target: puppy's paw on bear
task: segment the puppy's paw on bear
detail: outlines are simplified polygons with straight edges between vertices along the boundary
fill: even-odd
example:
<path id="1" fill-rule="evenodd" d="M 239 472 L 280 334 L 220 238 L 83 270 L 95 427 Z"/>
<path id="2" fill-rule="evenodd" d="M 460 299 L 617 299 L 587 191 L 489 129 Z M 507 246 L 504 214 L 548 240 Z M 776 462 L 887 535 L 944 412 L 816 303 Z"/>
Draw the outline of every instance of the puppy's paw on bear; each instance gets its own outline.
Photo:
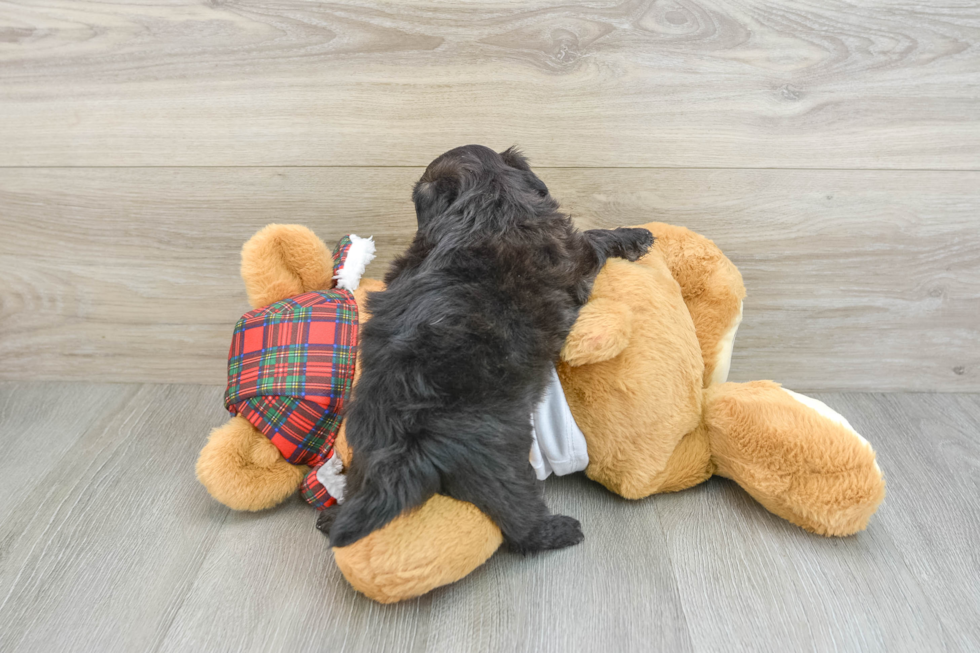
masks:
<path id="1" fill-rule="evenodd" d="M 623 228 L 622 231 L 627 232 L 629 237 L 623 248 L 624 254 L 624 258 L 632 262 L 636 261 L 647 253 L 654 242 L 654 236 L 649 230 L 642 228 Z"/>

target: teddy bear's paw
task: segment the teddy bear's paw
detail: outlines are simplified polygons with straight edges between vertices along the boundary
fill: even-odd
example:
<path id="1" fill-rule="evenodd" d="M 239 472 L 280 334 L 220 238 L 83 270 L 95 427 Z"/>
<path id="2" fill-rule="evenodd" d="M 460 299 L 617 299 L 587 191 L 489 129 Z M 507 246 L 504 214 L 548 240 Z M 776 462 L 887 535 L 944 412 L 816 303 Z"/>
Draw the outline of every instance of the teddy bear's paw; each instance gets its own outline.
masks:
<path id="1" fill-rule="evenodd" d="M 562 515 L 552 515 L 545 518 L 528 536 L 525 541 L 509 544 L 511 550 L 525 555 L 547 550 L 555 550 L 573 546 L 582 542 L 584 538 L 580 522 L 574 518 Z"/>

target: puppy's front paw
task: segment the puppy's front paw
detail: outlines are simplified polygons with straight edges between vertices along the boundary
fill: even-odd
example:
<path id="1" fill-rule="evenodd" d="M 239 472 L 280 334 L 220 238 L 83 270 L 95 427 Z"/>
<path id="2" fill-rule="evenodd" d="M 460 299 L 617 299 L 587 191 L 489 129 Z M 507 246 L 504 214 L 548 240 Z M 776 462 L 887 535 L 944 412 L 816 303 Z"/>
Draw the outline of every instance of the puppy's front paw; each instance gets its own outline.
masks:
<path id="1" fill-rule="evenodd" d="M 648 230 L 644 228 L 622 228 L 625 237 L 623 245 L 623 257 L 632 262 L 637 260 L 646 254 L 653 244 L 655 239 L 652 233 Z"/>

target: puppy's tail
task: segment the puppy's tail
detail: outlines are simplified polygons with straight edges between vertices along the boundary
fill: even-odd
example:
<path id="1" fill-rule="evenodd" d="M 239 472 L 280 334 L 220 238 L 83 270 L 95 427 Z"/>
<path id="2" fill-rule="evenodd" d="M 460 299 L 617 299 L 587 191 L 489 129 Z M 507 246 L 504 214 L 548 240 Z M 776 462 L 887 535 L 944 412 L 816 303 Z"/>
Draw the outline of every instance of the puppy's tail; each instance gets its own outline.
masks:
<path id="1" fill-rule="evenodd" d="M 350 545 L 374 531 L 380 529 L 405 511 L 420 505 L 439 490 L 440 476 L 436 468 L 421 449 L 414 447 L 386 448 L 373 453 L 359 464 L 356 452 L 349 473 L 352 493 L 343 504 L 330 530 L 331 547 L 342 547 Z"/>

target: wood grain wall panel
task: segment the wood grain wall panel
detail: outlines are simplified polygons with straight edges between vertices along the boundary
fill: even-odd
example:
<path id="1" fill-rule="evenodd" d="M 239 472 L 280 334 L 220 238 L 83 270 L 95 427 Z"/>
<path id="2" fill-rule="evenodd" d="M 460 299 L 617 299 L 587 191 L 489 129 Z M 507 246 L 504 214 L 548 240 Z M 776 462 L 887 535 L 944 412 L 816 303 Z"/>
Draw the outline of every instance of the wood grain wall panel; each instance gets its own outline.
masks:
<path id="1" fill-rule="evenodd" d="M 772 378 L 800 390 L 850 389 L 980 391 L 980 172 L 870 171 L 586 169 L 541 169 L 539 173 L 581 227 L 622 225 L 656 220 L 685 225 L 714 239 L 742 270 L 749 292 L 735 350 L 732 380 Z M 223 383 L 226 350 L 235 319 L 248 308 L 237 271 L 239 246 L 256 230 L 271 221 L 308 223 L 329 243 L 348 231 L 376 237 L 380 255 L 367 274 L 381 276 L 386 263 L 408 243 L 415 226 L 409 191 L 421 168 L 148 168 L 92 169 L 0 169 L 0 301 L 0 377 L 42 379 Z"/>
<path id="2" fill-rule="evenodd" d="M 242 165 L 424 165 L 441 151 L 466 142 L 525 146 L 540 166 L 629 166 L 979 169 L 980 161 L 980 13 L 972 2 L 948 3 L 941 8 L 917 1 L 772 3 L 761 0 L 619 0 L 474 3 L 366 0 L 336 4 L 287 0 L 152 3 L 111 0 L 71 2 L 8 0 L 0 6 L 0 166 Z"/>

